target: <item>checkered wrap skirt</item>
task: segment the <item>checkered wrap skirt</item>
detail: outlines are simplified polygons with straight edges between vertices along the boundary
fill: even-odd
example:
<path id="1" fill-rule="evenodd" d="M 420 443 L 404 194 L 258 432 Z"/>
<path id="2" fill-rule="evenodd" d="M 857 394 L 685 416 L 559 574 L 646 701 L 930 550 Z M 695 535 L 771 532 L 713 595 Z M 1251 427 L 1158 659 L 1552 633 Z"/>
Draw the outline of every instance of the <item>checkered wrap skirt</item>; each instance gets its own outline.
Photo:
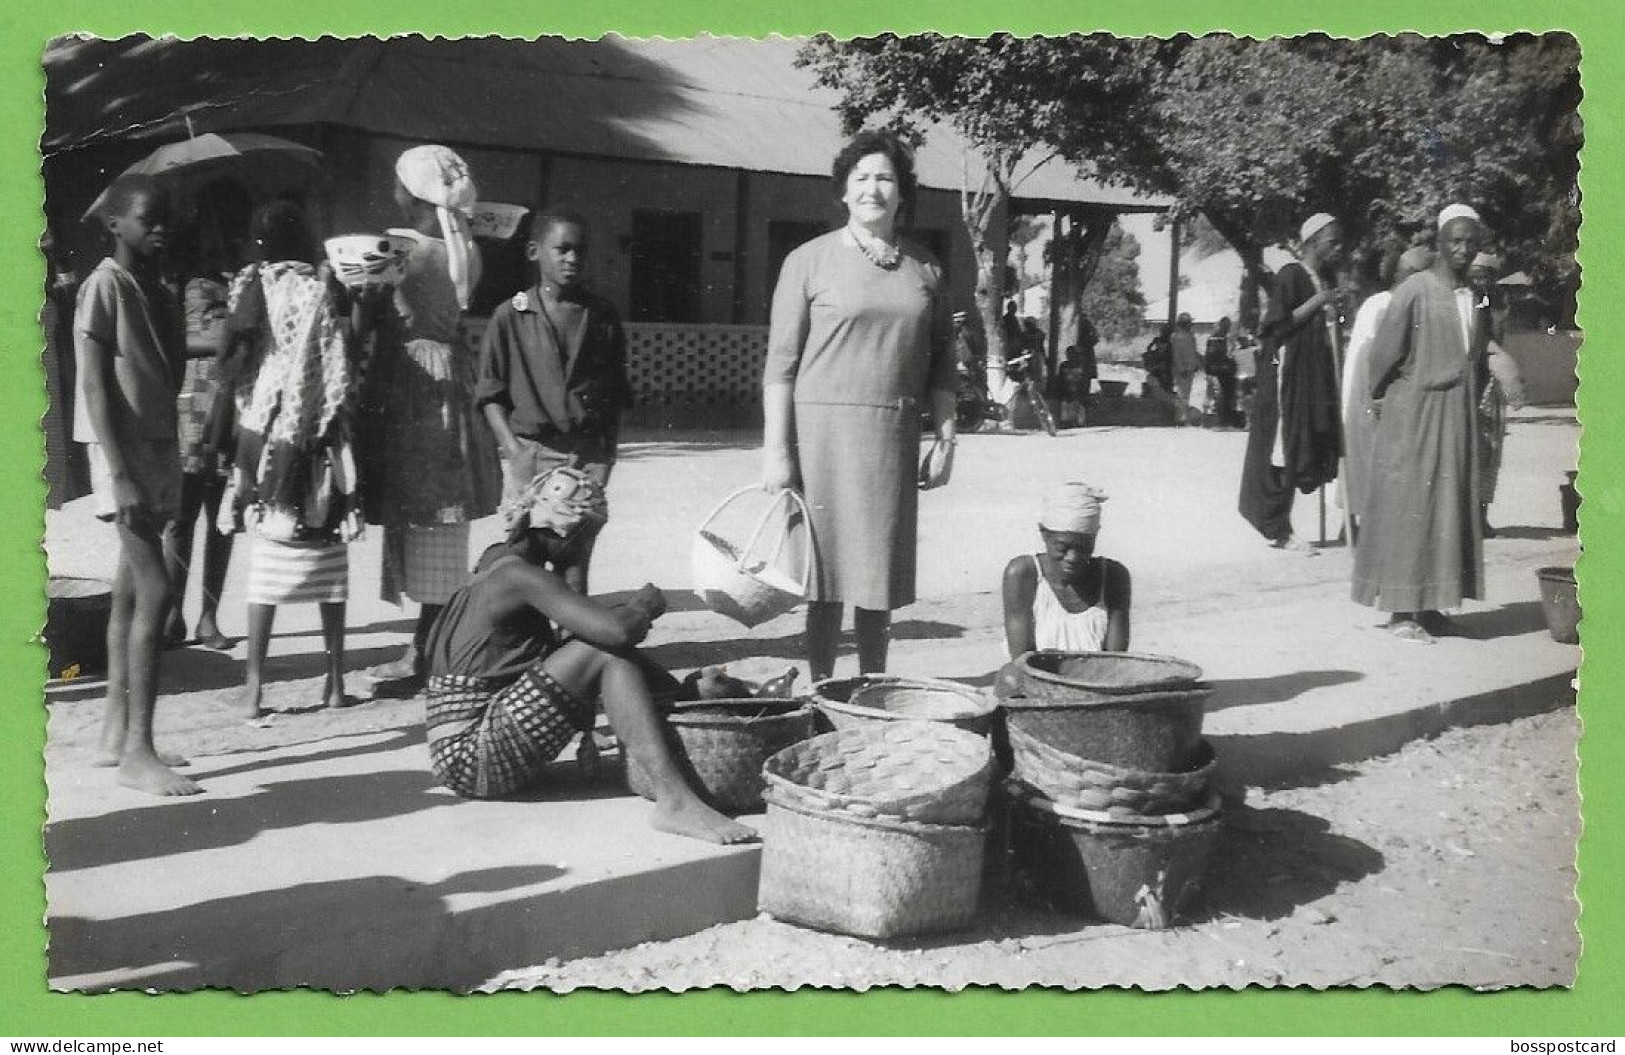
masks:
<path id="1" fill-rule="evenodd" d="M 514 793 L 534 783 L 545 767 L 580 733 L 591 728 L 595 718 L 594 704 L 578 699 L 555 680 L 538 661 L 505 686 L 486 678 L 453 675 L 431 675 L 427 685 L 427 737 L 432 767 L 439 782 L 460 795 L 472 798 L 495 798 Z"/>

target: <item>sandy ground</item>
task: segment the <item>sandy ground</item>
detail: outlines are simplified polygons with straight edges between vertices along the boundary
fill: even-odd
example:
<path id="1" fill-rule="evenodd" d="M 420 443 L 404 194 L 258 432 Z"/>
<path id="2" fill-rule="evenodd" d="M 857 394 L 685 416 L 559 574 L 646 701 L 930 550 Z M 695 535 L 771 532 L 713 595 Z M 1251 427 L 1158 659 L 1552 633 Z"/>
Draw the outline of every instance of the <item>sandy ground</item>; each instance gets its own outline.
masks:
<path id="1" fill-rule="evenodd" d="M 991 913 L 969 934 L 890 949 L 761 920 L 721 927 L 670 943 L 520 972 L 515 980 L 554 988 L 822 984 L 865 986 L 916 980 L 940 985 L 1107 984 L 1177 985 L 1434 983 L 1565 985 L 1577 955 L 1572 859 L 1579 818 L 1574 783 L 1577 721 L 1567 710 L 1503 725 L 1452 732 L 1391 757 L 1316 774 L 1303 786 L 1250 790 L 1229 812 L 1228 837 L 1194 926 L 1170 932 L 1136 932 L 1005 906 Z M 1055 440 L 1033 435 L 966 437 L 952 487 L 923 496 L 919 603 L 897 614 L 910 665 L 927 662 L 938 647 L 994 664 L 999 652 L 996 587 L 1006 559 L 1033 546 L 1036 501 L 1049 481 L 1085 477 L 1111 493 L 1101 547 L 1135 572 L 1137 633 L 1156 641 L 1159 622 L 1189 613 L 1237 611 L 1308 596 L 1324 598 L 1333 634 L 1346 618 L 1377 618 L 1347 604 L 1348 551 L 1337 547 L 1310 559 L 1270 550 L 1232 513 L 1244 434 L 1188 429 L 1072 429 Z M 242 680 L 243 646 L 224 653 L 193 647 L 167 655 L 157 725 L 163 746 L 195 756 L 318 742 L 347 734 L 420 727 L 421 700 L 381 700 L 337 713 L 318 709 L 321 659 L 313 606 L 280 612 L 264 702 L 278 714 L 266 727 L 245 726 L 230 706 Z M 674 588 L 686 585 L 689 532 L 719 496 L 754 474 L 758 453 L 750 437 L 648 437 L 629 445 L 610 489 L 614 514 L 595 563 L 595 591 L 623 591 L 651 579 Z M 1557 485 L 1574 462 L 1578 431 L 1571 411 L 1534 408 L 1513 421 L 1494 520 L 1505 530 L 1485 548 L 1490 569 L 1517 567 L 1518 596 L 1493 596 L 1492 604 L 1530 605 L 1535 565 L 1572 562 L 1577 541 L 1558 532 Z M 801 651 L 795 614 L 745 633 L 673 590 L 674 605 L 649 643 L 674 670 L 725 660 L 747 678 L 780 673 Z M 376 601 L 377 532 L 351 550 L 350 689 L 366 694 L 361 668 L 393 654 L 409 625 L 400 610 Z M 101 706 L 101 683 L 86 678 L 51 685 L 47 757 L 70 764 L 90 756 Z M 47 543 L 53 574 L 101 575 L 114 549 L 80 504 L 47 515 Z M 242 633 L 243 546 L 234 558 L 221 621 L 226 634 Z M 1317 535 L 1317 503 L 1306 498 L 1296 515 L 1300 536 Z M 495 536 L 494 524 L 476 527 L 476 544 Z"/>
<path id="2" fill-rule="evenodd" d="M 1540 986 L 1571 984 L 1579 947 L 1573 851 L 1579 828 L 1573 711 L 1563 711 L 1501 725 L 1454 731 L 1362 765 L 1326 772 L 1317 784 L 1254 790 L 1227 810 L 1226 834 L 1191 924 L 1167 931 L 1140 931 L 1060 916 L 1005 901 L 967 933 L 887 946 L 804 929 L 764 917 L 602 956 L 511 972 L 494 983 L 565 991 L 582 987 L 635 990 L 724 986 L 745 989 L 813 984 L 857 989 L 895 984 L 1170 988 L 1291 984 L 1311 987 L 1385 985 L 1500 987 L 1512 981 Z"/>

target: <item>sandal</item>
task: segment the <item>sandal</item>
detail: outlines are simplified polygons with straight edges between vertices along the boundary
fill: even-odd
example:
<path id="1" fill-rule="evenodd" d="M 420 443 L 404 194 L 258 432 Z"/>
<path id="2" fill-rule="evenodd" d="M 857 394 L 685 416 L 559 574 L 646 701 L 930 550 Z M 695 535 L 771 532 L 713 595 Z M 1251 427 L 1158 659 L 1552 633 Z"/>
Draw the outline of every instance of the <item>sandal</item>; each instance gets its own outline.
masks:
<path id="1" fill-rule="evenodd" d="M 1388 624 L 1386 628 L 1389 633 L 1401 640 L 1421 644 L 1432 644 L 1437 643 L 1435 637 L 1413 619 L 1406 621 Z"/>

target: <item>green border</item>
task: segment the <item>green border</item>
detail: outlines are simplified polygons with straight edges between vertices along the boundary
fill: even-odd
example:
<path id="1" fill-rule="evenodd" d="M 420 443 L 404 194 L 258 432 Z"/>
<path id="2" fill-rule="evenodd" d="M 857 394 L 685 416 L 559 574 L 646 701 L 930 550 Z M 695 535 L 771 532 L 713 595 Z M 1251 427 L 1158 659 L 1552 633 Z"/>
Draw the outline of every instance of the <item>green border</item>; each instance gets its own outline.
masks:
<path id="1" fill-rule="evenodd" d="M 727 0 L 597 0 L 570 6 L 510 0 L 463 0 L 459 3 L 288 0 L 250 5 L 237 0 L 99 0 L 52 4 L 20 0 L 0 16 L 0 174 L 0 226 L 6 250 L 0 261 L 0 391 L 13 393 L 0 420 L 0 450 L 6 451 L 0 502 L 8 528 L 0 548 L 0 666 L 12 686 L 0 704 L 0 740 L 9 750 L 0 783 L 0 1035 L 263 1035 L 855 1033 L 1607 1035 L 1622 1032 L 1619 989 L 1625 899 L 1605 893 L 1623 874 L 1619 800 L 1625 783 L 1608 747 L 1624 730 L 1625 649 L 1598 629 L 1625 619 L 1625 573 L 1618 558 L 1625 490 L 1603 467 L 1623 453 L 1620 425 L 1601 409 L 1625 404 L 1625 370 L 1613 350 L 1625 301 L 1596 291 L 1622 289 L 1620 255 L 1606 235 L 1621 218 L 1621 112 L 1625 112 L 1625 30 L 1619 0 L 1401 0 L 1315 6 L 1296 0 L 1228 0 L 1196 6 L 1128 0 L 1028 0 L 1024 3 L 841 0 L 772 4 Z M 336 997 L 310 993 L 74 996 L 44 990 L 40 825 L 45 800 L 41 775 L 43 652 L 29 640 L 43 621 L 41 435 L 36 426 L 45 404 L 35 321 L 43 270 L 33 242 L 41 226 L 37 141 L 42 121 L 39 59 L 44 40 L 64 32 L 301 35 L 378 33 L 644 35 L 807 33 L 826 29 L 849 35 L 930 29 L 975 34 L 1001 29 L 1030 33 L 1105 29 L 1124 34 L 1223 31 L 1262 35 L 1326 30 L 1349 36 L 1381 31 L 1568 30 L 1582 41 L 1586 124 L 1582 323 L 1589 337 L 1583 360 L 1585 535 L 1589 552 L 1582 564 L 1588 648 L 1584 670 L 1586 833 L 1581 853 L 1586 949 L 1573 991 L 1421 994 L 1382 991 L 1141 993 L 987 992 L 764 993 L 500 995 L 466 998 L 430 993 Z"/>

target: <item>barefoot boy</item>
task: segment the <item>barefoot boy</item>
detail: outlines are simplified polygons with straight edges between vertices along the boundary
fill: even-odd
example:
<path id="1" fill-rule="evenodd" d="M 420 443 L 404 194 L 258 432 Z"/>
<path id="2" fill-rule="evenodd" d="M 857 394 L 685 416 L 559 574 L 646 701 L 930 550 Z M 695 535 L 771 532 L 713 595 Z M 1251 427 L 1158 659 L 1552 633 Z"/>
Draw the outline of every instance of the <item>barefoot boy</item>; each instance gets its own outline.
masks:
<path id="1" fill-rule="evenodd" d="M 573 548 L 587 545 L 606 518 L 602 489 L 589 475 L 568 467 L 541 474 L 518 497 L 521 506 L 505 542 L 491 547 L 481 558 L 470 581 L 448 601 L 427 638 L 427 737 L 432 768 L 441 783 L 461 795 L 480 798 L 502 797 L 526 788 L 574 737 L 592 725 L 599 698 L 626 750 L 651 776 L 657 797 L 650 825 L 664 831 L 723 844 L 751 841 L 756 833 L 707 807 L 685 780 L 671 756 L 654 699 L 655 679 L 664 691 L 676 685 L 635 649 L 666 606 L 660 590 L 647 585 L 626 605 L 611 607 L 576 592 L 548 566 L 570 565 Z M 572 635 L 561 644 L 558 630 Z"/>
<path id="2" fill-rule="evenodd" d="M 100 764 L 116 765 L 120 783 L 157 795 L 189 795 L 202 789 L 170 768 L 182 760 L 157 754 L 152 740 L 161 627 L 171 599 L 162 546 L 162 529 L 179 511 L 182 481 L 177 438 L 176 401 L 183 374 L 185 355 L 181 311 L 159 279 L 159 264 L 171 222 L 168 196 L 148 178 L 122 177 L 109 188 L 99 214 L 113 240 L 113 255 L 102 261 L 81 288 L 75 319 L 75 343 L 81 391 L 75 424 L 75 439 L 88 443 L 99 517 L 115 522 L 121 546 L 108 633 L 107 700 L 100 746 Z"/>

